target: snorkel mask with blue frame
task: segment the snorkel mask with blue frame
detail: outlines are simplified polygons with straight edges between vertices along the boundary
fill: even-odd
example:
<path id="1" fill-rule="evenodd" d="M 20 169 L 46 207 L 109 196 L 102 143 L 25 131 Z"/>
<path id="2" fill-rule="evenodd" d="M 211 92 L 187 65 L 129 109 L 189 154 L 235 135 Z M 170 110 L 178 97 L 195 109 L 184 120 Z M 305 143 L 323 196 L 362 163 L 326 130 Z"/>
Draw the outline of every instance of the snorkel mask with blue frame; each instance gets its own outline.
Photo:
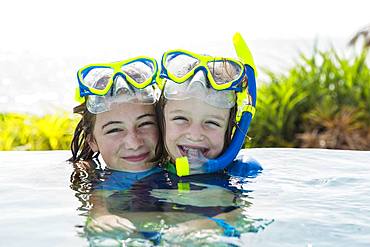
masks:
<path id="1" fill-rule="evenodd" d="M 76 100 L 82 103 L 86 100 L 86 106 L 89 112 L 95 114 L 101 113 L 110 110 L 112 105 L 119 103 L 152 104 L 156 102 L 158 98 L 158 90 L 155 81 L 157 73 L 157 63 L 153 58 L 145 57 L 138 57 L 118 62 L 99 64 L 90 64 L 80 69 L 77 74 L 78 82 L 79 86 L 76 91 Z"/>
<path id="2" fill-rule="evenodd" d="M 188 150 L 187 156 L 181 157 L 176 159 L 176 168 L 178 176 L 183 176 L 198 173 L 209 173 L 222 170 L 228 166 L 235 158 L 242 147 L 251 121 L 255 112 L 256 96 L 256 82 L 255 78 L 256 70 L 252 56 L 248 47 L 240 34 L 236 33 L 233 38 L 234 46 L 240 61 L 232 59 L 226 58 L 205 56 L 182 50 L 174 50 L 166 52 L 162 58 L 162 65 L 160 77 L 165 79 L 157 80 L 159 85 L 165 98 L 172 100 L 184 100 L 192 97 L 200 99 L 209 104 L 216 107 L 230 109 L 237 103 L 236 127 L 230 144 L 224 152 L 217 158 L 213 159 L 209 159 L 203 156 L 200 150 Z"/>

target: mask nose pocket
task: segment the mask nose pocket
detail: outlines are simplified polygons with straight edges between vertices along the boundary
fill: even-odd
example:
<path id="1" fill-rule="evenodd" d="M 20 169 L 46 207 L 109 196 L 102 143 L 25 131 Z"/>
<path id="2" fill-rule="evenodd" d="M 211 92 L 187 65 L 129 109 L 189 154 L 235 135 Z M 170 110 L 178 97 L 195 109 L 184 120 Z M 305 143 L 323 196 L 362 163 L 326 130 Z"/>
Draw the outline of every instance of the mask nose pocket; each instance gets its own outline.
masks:
<path id="1" fill-rule="evenodd" d="M 114 81 L 113 86 L 113 96 L 124 95 L 133 95 L 134 91 L 134 88 L 121 76 L 117 76 Z"/>
<path id="2" fill-rule="evenodd" d="M 191 93 L 192 95 L 201 97 L 205 95 L 206 94 L 204 93 L 208 91 L 207 87 L 207 83 L 208 83 L 204 72 L 202 71 L 198 71 L 193 77 L 190 81 L 187 87 L 187 91 Z"/>

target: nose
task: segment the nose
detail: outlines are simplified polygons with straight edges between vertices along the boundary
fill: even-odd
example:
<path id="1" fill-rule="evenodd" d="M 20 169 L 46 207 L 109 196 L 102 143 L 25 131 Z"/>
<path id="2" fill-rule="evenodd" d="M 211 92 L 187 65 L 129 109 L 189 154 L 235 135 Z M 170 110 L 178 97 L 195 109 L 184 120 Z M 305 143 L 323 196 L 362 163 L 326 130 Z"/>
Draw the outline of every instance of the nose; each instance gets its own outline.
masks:
<path id="1" fill-rule="evenodd" d="M 126 136 L 124 142 L 124 147 L 128 150 L 138 150 L 144 144 L 144 140 L 142 136 L 135 132 L 129 132 Z"/>
<path id="2" fill-rule="evenodd" d="M 189 127 L 187 135 L 186 136 L 190 141 L 197 142 L 203 141 L 205 137 L 204 138 L 204 134 L 202 128 L 199 124 L 193 124 Z"/>

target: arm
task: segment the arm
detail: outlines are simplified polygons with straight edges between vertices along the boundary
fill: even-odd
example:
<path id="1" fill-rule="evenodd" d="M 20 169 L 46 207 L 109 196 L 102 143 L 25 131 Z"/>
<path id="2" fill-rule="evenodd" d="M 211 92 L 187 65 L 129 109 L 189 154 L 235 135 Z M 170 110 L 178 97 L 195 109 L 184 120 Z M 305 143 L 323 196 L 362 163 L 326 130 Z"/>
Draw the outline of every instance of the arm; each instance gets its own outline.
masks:
<path id="1" fill-rule="evenodd" d="M 166 233 L 173 235 L 186 234 L 194 231 L 198 231 L 206 229 L 218 229 L 222 231 L 225 235 L 230 236 L 235 236 L 238 234 L 231 234 L 237 231 L 227 222 L 236 222 L 238 218 L 242 215 L 242 208 L 235 208 L 240 203 L 235 204 L 235 195 L 231 191 L 224 188 L 217 186 L 209 185 L 208 184 L 209 188 L 202 190 L 196 191 L 192 191 L 181 196 L 184 201 L 183 203 L 187 204 L 191 203 L 192 205 L 204 208 L 208 212 L 204 212 L 206 215 L 209 214 L 208 207 L 220 206 L 223 207 L 230 207 L 234 206 L 233 210 L 225 213 L 220 213 L 212 217 L 201 216 L 201 218 L 190 220 L 177 224 L 173 227 L 167 230 Z M 169 191 L 165 191 L 166 195 L 170 194 Z M 177 203 L 182 203 L 182 201 L 177 201 Z M 233 232 L 230 233 L 231 229 Z"/>
<path id="2" fill-rule="evenodd" d="M 91 196 L 90 200 L 93 206 L 90 212 L 88 219 L 86 223 L 86 227 L 89 231 L 96 232 L 100 233 L 106 231 L 120 230 L 127 231 L 131 233 L 136 229 L 132 222 L 126 218 L 115 215 L 110 213 L 107 208 L 106 198 L 113 193 L 111 191 L 97 190 Z"/>
<path id="3" fill-rule="evenodd" d="M 196 219 L 177 224 L 177 225 L 167 230 L 165 234 L 175 235 L 179 235 L 186 234 L 197 231 L 208 229 L 218 229 L 225 235 L 231 237 L 239 237 L 240 233 L 237 229 L 228 222 L 236 222 L 237 218 L 241 216 L 242 211 L 241 207 L 234 210 L 226 213 L 222 213 L 217 215 L 213 217 L 208 217 L 201 219 Z"/>

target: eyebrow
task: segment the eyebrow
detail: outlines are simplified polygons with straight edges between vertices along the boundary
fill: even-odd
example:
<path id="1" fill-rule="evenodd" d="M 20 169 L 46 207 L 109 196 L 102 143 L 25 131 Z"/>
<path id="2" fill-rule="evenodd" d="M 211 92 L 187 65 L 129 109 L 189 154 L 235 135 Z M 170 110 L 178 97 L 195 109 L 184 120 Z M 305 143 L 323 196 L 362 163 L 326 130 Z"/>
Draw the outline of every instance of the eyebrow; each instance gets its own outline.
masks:
<path id="1" fill-rule="evenodd" d="M 186 113 L 185 111 L 181 110 L 173 110 L 169 112 L 169 114 L 173 114 Z"/>
<path id="2" fill-rule="evenodd" d="M 120 124 L 123 122 L 121 121 L 109 121 L 109 122 L 105 124 L 100 128 L 103 129 L 109 125 L 114 124 Z"/>
<path id="3" fill-rule="evenodd" d="M 155 114 L 151 113 L 148 113 L 141 115 L 137 117 L 137 120 L 147 117 L 155 117 Z"/>
<path id="4" fill-rule="evenodd" d="M 103 129 L 108 126 L 112 124 L 121 124 L 124 122 L 120 121 L 110 121 L 108 122 L 101 127 Z M 147 117 L 155 117 L 155 115 L 153 114 L 147 113 L 142 115 L 141 115 L 136 118 L 136 120 L 137 120 Z"/>
<path id="5" fill-rule="evenodd" d="M 216 119 L 221 121 L 225 121 L 225 119 L 227 122 L 227 119 L 224 118 L 226 117 L 222 117 L 217 115 L 207 115 L 207 117 L 215 118 Z"/>

